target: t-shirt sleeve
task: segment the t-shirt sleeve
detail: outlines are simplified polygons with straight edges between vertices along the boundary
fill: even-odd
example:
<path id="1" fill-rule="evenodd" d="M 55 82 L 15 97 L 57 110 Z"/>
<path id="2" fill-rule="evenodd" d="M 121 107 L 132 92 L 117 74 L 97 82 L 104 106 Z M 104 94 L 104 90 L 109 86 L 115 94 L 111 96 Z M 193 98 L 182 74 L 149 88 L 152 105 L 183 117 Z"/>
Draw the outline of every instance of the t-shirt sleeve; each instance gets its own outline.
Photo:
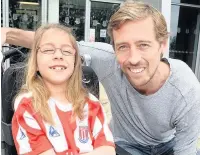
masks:
<path id="1" fill-rule="evenodd" d="M 37 117 L 30 105 L 31 102 L 30 99 L 25 98 L 21 100 L 21 101 L 16 108 L 13 118 L 12 123 L 12 132 L 14 141 L 18 154 L 25 154 L 34 155 L 39 154 L 48 150 L 52 148 L 52 146 L 46 136 L 42 126 Z"/>
<path id="2" fill-rule="evenodd" d="M 94 115 L 94 122 L 92 126 L 93 126 L 92 134 L 93 136 L 93 144 L 94 148 L 97 148 L 101 146 L 111 146 L 115 147 L 114 142 L 113 136 L 109 127 L 107 123 L 106 117 L 102 106 L 99 104 L 95 104 L 99 106 L 98 107 L 96 111 L 96 115 Z"/>

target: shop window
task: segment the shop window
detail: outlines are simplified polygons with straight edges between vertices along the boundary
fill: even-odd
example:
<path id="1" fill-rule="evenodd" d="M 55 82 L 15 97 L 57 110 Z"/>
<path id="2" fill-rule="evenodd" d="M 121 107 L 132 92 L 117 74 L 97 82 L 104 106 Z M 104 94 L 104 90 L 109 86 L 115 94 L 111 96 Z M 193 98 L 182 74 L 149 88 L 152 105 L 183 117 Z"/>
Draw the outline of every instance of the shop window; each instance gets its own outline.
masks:
<path id="1" fill-rule="evenodd" d="M 200 5 L 200 0 L 172 0 L 172 3 L 184 3 L 189 4 Z"/>
<path id="2" fill-rule="evenodd" d="M 18 28 L 26 30 L 36 30 L 41 24 L 41 0 L 10 0 L 9 3 L 9 26 L 12 27 Z"/>
<path id="3" fill-rule="evenodd" d="M 72 28 L 73 31 L 75 35 L 77 40 L 79 41 L 84 40 L 84 34 L 85 16 L 85 0 L 60 0 L 59 7 L 59 23 Z"/>
<path id="4" fill-rule="evenodd" d="M 3 5 L 2 0 L 1 1 L 1 27 L 3 27 L 3 12 L 2 7 Z"/>
<path id="5" fill-rule="evenodd" d="M 181 6 L 172 5 L 171 10 L 171 26 L 170 31 L 171 29 L 170 36 L 170 51 L 169 56 L 173 58 L 181 59 L 189 65 L 193 71 L 195 71 L 197 54 L 198 50 L 198 46 L 200 29 L 200 8 L 196 8 Z"/>
<path id="6" fill-rule="evenodd" d="M 107 3 L 99 2 L 91 2 L 91 10 L 90 27 L 90 34 L 89 41 L 103 42 L 110 43 L 110 40 L 108 36 L 107 31 L 108 22 L 113 13 L 118 9 L 120 4 Z"/>

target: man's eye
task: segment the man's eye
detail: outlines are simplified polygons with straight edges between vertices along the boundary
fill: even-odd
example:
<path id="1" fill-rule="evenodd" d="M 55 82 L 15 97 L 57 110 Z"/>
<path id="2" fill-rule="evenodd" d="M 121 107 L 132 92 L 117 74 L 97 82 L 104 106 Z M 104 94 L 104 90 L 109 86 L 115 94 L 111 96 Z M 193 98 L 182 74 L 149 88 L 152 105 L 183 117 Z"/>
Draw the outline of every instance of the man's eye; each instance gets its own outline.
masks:
<path id="1" fill-rule="evenodd" d="M 120 47 L 119 45 L 118 50 L 123 51 L 121 50 L 126 50 L 128 47 L 124 45 L 121 46 Z"/>
<path id="2" fill-rule="evenodd" d="M 144 49 L 148 48 L 150 46 L 147 44 L 141 44 L 140 43 L 139 48 Z"/>

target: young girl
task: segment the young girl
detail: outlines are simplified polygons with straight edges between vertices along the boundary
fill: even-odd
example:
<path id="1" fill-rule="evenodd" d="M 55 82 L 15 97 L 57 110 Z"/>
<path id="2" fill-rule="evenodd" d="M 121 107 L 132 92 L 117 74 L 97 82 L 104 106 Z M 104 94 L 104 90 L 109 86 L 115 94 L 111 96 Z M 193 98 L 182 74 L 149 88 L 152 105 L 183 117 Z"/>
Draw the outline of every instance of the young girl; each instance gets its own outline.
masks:
<path id="1" fill-rule="evenodd" d="M 15 113 L 12 122 L 12 130 L 15 144 L 18 154 L 43 155 L 75 155 L 79 154 L 90 155 L 114 155 L 115 153 L 113 139 L 112 135 L 108 126 L 101 106 L 95 98 L 88 95 L 82 85 L 82 79 L 80 58 L 76 41 L 69 28 L 56 24 L 52 24 L 38 28 L 36 32 L 31 54 L 28 63 L 25 83 L 17 97 L 14 104 Z"/>

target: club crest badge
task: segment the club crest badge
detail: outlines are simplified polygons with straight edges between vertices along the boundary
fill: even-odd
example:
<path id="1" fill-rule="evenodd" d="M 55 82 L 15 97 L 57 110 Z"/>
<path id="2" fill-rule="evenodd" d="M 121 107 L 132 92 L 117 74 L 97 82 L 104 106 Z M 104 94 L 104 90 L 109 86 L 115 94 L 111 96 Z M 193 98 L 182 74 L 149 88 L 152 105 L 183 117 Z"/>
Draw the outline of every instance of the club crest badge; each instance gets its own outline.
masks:
<path id="1" fill-rule="evenodd" d="M 87 143 L 89 139 L 88 133 L 89 135 L 88 126 L 79 126 L 79 138 L 78 138 L 81 143 Z"/>

